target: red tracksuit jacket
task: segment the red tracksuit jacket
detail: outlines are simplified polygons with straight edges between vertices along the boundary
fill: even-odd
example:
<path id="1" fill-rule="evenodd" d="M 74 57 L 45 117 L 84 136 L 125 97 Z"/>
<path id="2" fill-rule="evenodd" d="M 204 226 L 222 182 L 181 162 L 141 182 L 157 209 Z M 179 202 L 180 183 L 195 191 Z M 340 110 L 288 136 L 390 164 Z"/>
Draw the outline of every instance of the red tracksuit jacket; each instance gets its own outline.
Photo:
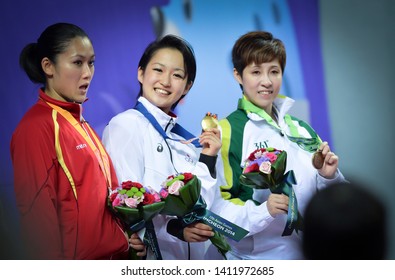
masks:
<path id="1" fill-rule="evenodd" d="M 56 114 L 56 122 L 53 118 L 54 110 L 48 103 L 58 106 L 71 113 L 74 118 L 81 124 L 81 105 L 53 100 L 40 89 L 38 102 L 26 113 L 14 132 L 11 143 L 11 153 L 14 171 L 14 186 L 17 205 L 20 213 L 22 236 L 30 254 L 28 258 L 39 259 L 110 259 L 116 257 L 128 250 L 128 242 L 121 227 L 113 217 L 106 204 L 106 200 L 108 193 L 107 182 L 97 158 L 84 137 L 60 114 Z M 58 136 L 63 161 L 68 170 L 75 185 L 74 190 L 60 163 L 55 147 L 55 131 L 56 123 L 59 125 Z M 110 159 L 110 166 L 111 188 L 115 188 L 118 184 L 112 164 Z M 87 123 L 83 123 L 86 133 L 91 134 Z M 91 139 L 95 142 L 93 135 L 89 135 Z"/>

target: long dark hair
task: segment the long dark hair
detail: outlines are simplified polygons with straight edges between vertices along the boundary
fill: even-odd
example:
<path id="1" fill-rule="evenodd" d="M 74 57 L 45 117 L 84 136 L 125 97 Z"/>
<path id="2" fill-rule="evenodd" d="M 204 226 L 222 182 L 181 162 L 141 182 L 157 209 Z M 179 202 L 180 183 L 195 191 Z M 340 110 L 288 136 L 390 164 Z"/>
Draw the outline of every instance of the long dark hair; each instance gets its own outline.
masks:
<path id="1" fill-rule="evenodd" d="M 45 85 L 46 83 L 46 76 L 41 66 L 42 59 L 46 57 L 56 65 L 57 60 L 57 56 L 65 51 L 69 45 L 70 41 L 77 37 L 89 38 L 85 31 L 73 24 L 67 23 L 57 23 L 47 27 L 42 33 L 36 42 L 27 44 L 21 52 L 19 59 L 19 63 L 29 78 L 32 82 Z"/>

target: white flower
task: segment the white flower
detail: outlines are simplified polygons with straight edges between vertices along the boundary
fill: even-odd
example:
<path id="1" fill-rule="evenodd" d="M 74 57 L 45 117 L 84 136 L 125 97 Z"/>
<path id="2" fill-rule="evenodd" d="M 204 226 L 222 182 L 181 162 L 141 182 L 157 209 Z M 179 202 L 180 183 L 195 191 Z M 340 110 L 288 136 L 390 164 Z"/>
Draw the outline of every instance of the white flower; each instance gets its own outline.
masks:
<path id="1" fill-rule="evenodd" d="M 271 163 L 268 161 L 264 161 L 264 163 L 263 161 L 259 167 L 259 171 L 263 172 L 261 173 L 270 174 L 271 172 Z"/>
<path id="2" fill-rule="evenodd" d="M 263 154 L 262 151 L 258 150 L 260 151 L 258 151 L 254 154 L 255 158 L 256 159 L 260 158 L 262 155 Z"/>
<path id="3" fill-rule="evenodd" d="M 179 189 L 184 186 L 184 182 L 180 181 L 176 181 L 168 187 L 168 190 L 169 194 L 179 195 Z"/>

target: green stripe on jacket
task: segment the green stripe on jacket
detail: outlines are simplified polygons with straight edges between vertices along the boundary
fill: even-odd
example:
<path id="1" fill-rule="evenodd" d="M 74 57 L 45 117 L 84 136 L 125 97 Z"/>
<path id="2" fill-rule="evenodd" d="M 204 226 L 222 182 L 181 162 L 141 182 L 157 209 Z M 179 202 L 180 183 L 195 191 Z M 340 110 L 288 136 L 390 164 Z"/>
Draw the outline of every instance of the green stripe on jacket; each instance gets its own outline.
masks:
<path id="1" fill-rule="evenodd" d="M 234 203 L 243 205 L 245 201 L 252 199 L 253 190 L 240 184 L 239 182 L 239 178 L 242 172 L 240 165 L 243 159 L 241 158 L 242 154 L 243 140 L 244 128 L 249 119 L 243 110 L 236 110 L 227 117 L 227 118 L 220 121 L 220 125 L 222 130 L 222 144 L 221 155 L 224 165 L 224 172 L 227 185 L 225 186 L 221 186 L 221 193 L 223 198 L 231 201 Z"/>

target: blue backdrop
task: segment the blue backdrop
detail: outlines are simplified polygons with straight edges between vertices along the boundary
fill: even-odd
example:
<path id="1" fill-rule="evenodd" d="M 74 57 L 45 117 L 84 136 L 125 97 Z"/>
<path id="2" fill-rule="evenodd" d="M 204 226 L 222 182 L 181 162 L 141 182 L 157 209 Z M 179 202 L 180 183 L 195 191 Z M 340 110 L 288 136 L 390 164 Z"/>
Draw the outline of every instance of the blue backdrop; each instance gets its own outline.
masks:
<path id="1" fill-rule="evenodd" d="M 184 102 L 176 109 L 181 118 L 181 123 L 194 133 L 198 133 L 200 120 L 207 111 L 217 113 L 221 119 L 233 110 L 241 93 L 237 84 L 233 79 L 230 55 L 232 45 L 243 33 L 253 30 L 267 30 L 284 41 L 288 54 L 282 93 L 297 100 L 297 105 L 293 113 L 310 122 L 323 139 L 330 141 L 330 133 L 327 112 L 325 87 L 323 77 L 319 26 L 319 17 L 317 0 L 237 0 L 219 1 L 201 0 L 197 1 L 163 0 L 130 1 L 126 0 L 106 1 L 83 1 L 71 0 L 65 1 L 43 0 L 32 1 L 14 0 L 1 4 L 0 15 L 1 40 L 0 45 L 0 56 L 4 67 L 0 71 L 0 89 L 3 100 L 3 107 L 0 113 L 0 165 L 0 201 L 5 212 L 11 221 L 15 212 L 15 201 L 13 193 L 13 176 L 9 148 L 12 133 L 24 113 L 36 102 L 38 86 L 32 84 L 18 65 L 19 53 L 26 44 L 36 40 L 45 27 L 56 22 L 72 22 L 82 27 L 89 35 L 93 43 L 96 54 L 96 72 L 88 94 L 89 99 L 84 106 L 84 115 L 100 135 L 104 127 L 112 116 L 134 105 L 139 86 L 136 77 L 138 61 L 146 45 L 157 37 L 169 33 L 177 34 L 190 41 L 195 50 L 198 66 L 196 82 Z"/>

